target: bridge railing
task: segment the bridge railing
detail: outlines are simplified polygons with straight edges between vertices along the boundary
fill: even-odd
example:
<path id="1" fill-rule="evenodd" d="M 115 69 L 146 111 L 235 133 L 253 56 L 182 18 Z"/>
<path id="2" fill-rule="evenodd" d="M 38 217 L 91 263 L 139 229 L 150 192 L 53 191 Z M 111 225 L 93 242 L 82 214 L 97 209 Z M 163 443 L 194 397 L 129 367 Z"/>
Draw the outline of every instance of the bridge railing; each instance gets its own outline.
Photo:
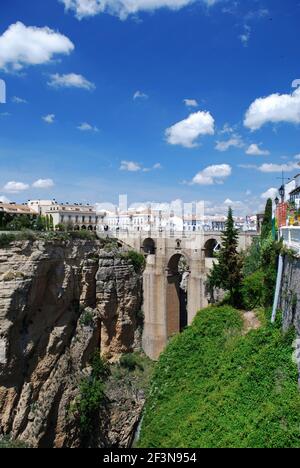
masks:
<path id="1" fill-rule="evenodd" d="M 201 229 L 193 231 L 189 230 L 185 230 L 159 229 L 150 229 L 148 230 L 144 229 L 139 231 L 135 230 L 119 228 L 120 229 L 115 229 L 106 231 L 98 230 L 99 237 L 109 237 L 122 238 L 127 237 L 139 239 L 138 238 L 152 237 L 155 238 L 176 238 L 180 239 L 185 238 L 192 238 L 196 236 L 201 236 L 209 234 L 216 235 L 220 235 L 222 232 L 222 230 L 214 229 Z M 256 231 L 241 231 L 239 235 L 257 235 Z"/>
<path id="2" fill-rule="evenodd" d="M 294 250 L 297 255 L 300 255 L 300 226 L 290 226 L 286 227 L 282 227 L 280 230 L 280 236 L 283 240 L 284 244 L 289 248 L 293 250 Z"/>

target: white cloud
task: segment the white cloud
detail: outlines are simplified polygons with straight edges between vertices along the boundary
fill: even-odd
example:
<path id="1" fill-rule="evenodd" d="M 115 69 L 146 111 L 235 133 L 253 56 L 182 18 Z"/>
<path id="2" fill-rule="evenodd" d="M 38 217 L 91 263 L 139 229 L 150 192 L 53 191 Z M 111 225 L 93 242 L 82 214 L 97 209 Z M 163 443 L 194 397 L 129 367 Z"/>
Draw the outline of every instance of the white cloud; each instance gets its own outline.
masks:
<path id="1" fill-rule="evenodd" d="M 282 94 L 277 93 L 263 98 L 256 99 L 251 105 L 247 111 L 245 116 L 244 125 L 252 131 L 260 129 L 264 125 L 268 123 L 275 123 L 284 122 L 298 124 L 300 123 L 300 86 L 291 94 Z"/>
<path id="2" fill-rule="evenodd" d="M 183 101 L 187 108 L 188 107 L 198 107 L 198 103 L 197 100 L 193 99 L 184 99 Z"/>
<path id="3" fill-rule="evenodd" d="M 261 199 L 267 200 L 267 199 L 271 198 L 273 201 L 278 195 L 278 189 L 276 188 L 270 188 L 265 192 L 261 194 Z"/>
<path id="4" fill-rule="evenodd" d="M 142 11 L 153 11 L 162 8 L 168 8 L 172 10 L 178 10 L 188 5 L 195 3 L 199 1 L 209 7 L 214 5 L 218 0 L 58 0 L 65 5 L 66 10 L 74 11 L 77 18 L 81 19 L 85 17 L 94 16 L 101 13 L 107 13 L 118 16 L 122 20 L 126 19 L 129 15 L 134 15 Z"/>
<path id="5" fill-rule="evenodd" d="M 40 179 L 36 181 L 32 184 L 33 189 L 34 188 L 45 189 L 52 188 L 54 185 L 54 183 L 52 179 Z"/>
<path id="6" fill-rule="evenodd" d="M 25 104 L 28 102 L 25 99 L 15 96 L 12 98 L 12 102 L 16 104 Z"/>
<path id="7" fill-rule="evenodd" d="M 11 193 L 17 193 L 29 189 L 29 185 L 22 182 L 10 181 L 6 183 L 6 184 L 3 188 L 4 191 Z"/>
<path id="8" fill-rule="evenodd" d="M 26 27 L 22 22 L 17 22 L 9 27 L 0 38 L 0 69 L 8 70 L 11 69 L 15 71 L 21 70 L 23 67 L 31 65 L 38 65 L 50 62 L 55 55 L 60 54 L 70 54 L 74 49 L 73 43 L 65 36 L 46 27 L 42 28 L 34 27 Z"/>
<path id="9" fill-rule="evenodd" d="M 212 185 L 216 183 L 222 183 L 224 179 L 230 176 L 232 172 L 232 167 L 227 164 L 223 164 L 219 165 L 215 165 L 209 166 L 203 170 L 198 173 L 192 180 L 192 184 L 205 185 Z"/>
<path id="10" fill-rule="evenodd" d="M 4 196 L 0 196 L 0 202 L 5 203 L 10 203 L 10 200 L 8 198 Z"/>
<path id="11" fill-rule="evenodd" d="M 133 96 L 133 100 L 142 99 L 148 99 L 149 96 L 146 94 L 140 91 L 136 91 Z"/>
<path id="12" fill-rule="evenodd" d="M 222 129 L 222 130 L 219 131 L 220 134 L 229 134 L 234 133 L 235 129 L 227 123 L 225 123 Z"/>
<path id="13" fill-rule="evenodd" d="M 174 145 L 179 145 L 183 146 L 187 148 L 192 148 L 197 146 L 197 140 L 200 136 L 205 135 L 214 135 L 214 119 L 209 112 L 198 111 L 198 112 L 190 114 L 189 117 L 175 124 L 166 130 L 165 133 L 168 143 Z"/>
<path id="14" fill-rule="evenodd" d="M 289 172 L 296 170 L 299 170 L 299 165 L 300 163 L 290 162 L 286 164 L 271 164 L 273 163 L 268 164 L 266 163 L 258 167 L 258 171 L 265 173 L 274 173 Z"/>
<path id="15" fill-rule="evenodd" d="M 292 83 L 292 88 L 296 88 L 300 87 L 300 79 L 295 79 Z"/>
<path id="16" fill-rule="evenodd" d="M 56 88 L 79 88 L 89 90 L 93 90 L 96 88 L 95 84 L 89 81 L 84 77 L 79 74 L 72 73 L 68 74 L 64 74 L 62 75 L 58 74 L 54 74 L 50 75 L 50 80 L 48 83 L 49 86 Z"/>
<path id="17" fill-rule="evenodd" d="M 49 114 L 47 115 L 42 117 L 42 121 L 43 119 L 46 123 L 50 124 L 53 124 L 55 120 L 55 114 Z"/>
<path id="18" fill-rule="evenodd" d="M 238 135 L 234 135 L 233 137 L 226 141 L 217 141 L 217 143 L 215 147 L 215 149 L 219 151 L 224 152 L 231 148 L 232 147 L 240 148 L 244 146 L 244 144 L 240 136 Z"/>
<path id="19" fill-rule="evenodd" d="M 85 132 L 94 132 L 98 133 L 99 131 L 99 129 L 95 126 L 93 126 L 86 122 L 82 123 L 76 128 L 79 130 Z"/>
<path id="20" fill-rule="evenodd" d="M 245 47 L 247 47 L 250 39 L 251 37 L 251 27 L 247 25 L 244 25 L 244 31 L 239 37 L 242 43 Z"/>
<path id="21" fill-rule="evenodd" d="M 158 170 L 162 169 L 162 165 L 159 163 L 154 164 L 151 168 L 143 167 L 142 164 L 132 161 L 122 161 L 121 163 L 120 170 L 124 171 L 135 172 L 141 171 L 144 172 L 149 172 L 154 170 Z"/>
<path id="22" fill-rule="evenodd" d="M 135 172 L 142 170 L 142 168 L 140 164 L 133 161 L 122 161 L 121 163 L 120 170 L 124 171 Z"/>
<path id="23" fill-rule="evenodd" d="M 251 144 L 246 151 L 246 154 L 250 155 L 265 156 L 269 155 L 271 153 L 267 150 L 264 150 L 260 149 L 259 145 L 255 144 Z"/>

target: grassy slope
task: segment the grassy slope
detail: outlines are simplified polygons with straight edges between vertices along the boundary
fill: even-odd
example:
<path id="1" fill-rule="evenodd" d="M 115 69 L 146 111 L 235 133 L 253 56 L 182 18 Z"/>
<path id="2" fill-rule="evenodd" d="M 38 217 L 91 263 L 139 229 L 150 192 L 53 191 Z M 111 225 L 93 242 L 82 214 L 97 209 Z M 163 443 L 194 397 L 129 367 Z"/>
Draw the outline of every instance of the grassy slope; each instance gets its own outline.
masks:
<path id="1" fill-rule="evenodd" d="M 151 392 L 146 408 L 139 447 L 190 447 L 194 448 L 219 447 L 300 447 L 300 395 L 297 385 L 297 367 L 292 361 L 292 342 L 294 337 L 292 332 L 283 337 L 279 326 L 266 325 L 244 337 L 241 333 L 243 325 L 240 313 L 229 307 L 209 308 L 200 312 L 191 327 L 173 339 L 161 357 L 154 375 Z"/>

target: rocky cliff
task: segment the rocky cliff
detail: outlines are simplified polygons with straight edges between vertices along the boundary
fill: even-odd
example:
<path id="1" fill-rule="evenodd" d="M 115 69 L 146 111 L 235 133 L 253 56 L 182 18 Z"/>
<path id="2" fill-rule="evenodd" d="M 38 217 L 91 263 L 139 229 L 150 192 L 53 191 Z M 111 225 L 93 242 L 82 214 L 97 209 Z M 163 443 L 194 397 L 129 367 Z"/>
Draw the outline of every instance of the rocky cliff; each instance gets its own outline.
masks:
<path id="1" fill-rule="evenodd" d="M 80 432 L 75 416 L 70 411 L 71 406 L 78 396 L 80 381 L 91 374 L 90 359 L 96 350 L 111 361 L 115 361 L 124 353 L 130 352 L 139 346 L 140 333 L 137 318 L 142 304 L 142 279 L 124 253 L 116 248 L 111 249 L 100 241 L 31 241 L 15 242 L 8 248 L 0 250 L 0 434 L 23 440 L 32 447 L 79 447 L 81 443 Z M 138 421 L 143 403 L 143 394 L 129 395 L 130 404 L 129 415 L 124 421 L 118 398 L 106 395 L 108 403 L 105 412 L 105 420 L 96 442 L 97 446 L 109 445 L 126 446 Z M 112 442 L 109 435 L 114 433 Z"/>
<path id="2" fill-rule="evenodd" d="M 294 325 L 296 329 L 298 337 L 300 338 L 300 259 L 298 258 L 286 255 L 284 259 L 284 265 L 282 282 L 281 286 L 279 306 L 282 311 L 283 317 L 283 326 L 285 330 Z"/>

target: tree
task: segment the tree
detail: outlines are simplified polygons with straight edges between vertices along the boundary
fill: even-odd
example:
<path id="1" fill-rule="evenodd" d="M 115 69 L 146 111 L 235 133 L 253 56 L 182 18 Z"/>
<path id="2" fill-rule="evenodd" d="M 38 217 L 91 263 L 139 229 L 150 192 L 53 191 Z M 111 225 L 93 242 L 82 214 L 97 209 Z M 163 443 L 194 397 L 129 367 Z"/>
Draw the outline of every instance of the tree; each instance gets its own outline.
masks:
<path id="1" fill-rule="evenodd" d="M 50 232 L 51 231 L 55 230 L 54 229 L 54 223 L 52 214 L 50 214 L 49 225 Z"/>
<path id="2" fill-rule="evenodd" d="M 39 215 L 36 220 L 35 229 L 37 231 L 44 231 L 46 226 L 45 219 L 43 216 Z"/>
<path id="3" fill-rule="evenodd" d="M 268 238 L 270 234 L 271 232 L 272 234 L 272 226 L 273 210 L 272 199 L 268 198 L 265 209 L 264 217 L 262 225 L 261 234 L 261 239 L 262 241 Z"/>
<path id="4" fill-rule="evenodd" d="M 230 296 L 229 300 L 232 305 L 236 307 L 240 307 L 242 302 L 242 295 L 241 293 L 243 276 L 242 272 L 243 264 L 242 257 L 238 251 L 238 236 L 239 238 L 238 230 L 234 227 L 234 223 L 232 209 L 229 207 L 225 230 L 222 235 L 221 248 L 218 255 L 218 263 L 213 263 L 213 268 L 208 279 L 209 289 L 220 288 L 229 292 Z"/>

